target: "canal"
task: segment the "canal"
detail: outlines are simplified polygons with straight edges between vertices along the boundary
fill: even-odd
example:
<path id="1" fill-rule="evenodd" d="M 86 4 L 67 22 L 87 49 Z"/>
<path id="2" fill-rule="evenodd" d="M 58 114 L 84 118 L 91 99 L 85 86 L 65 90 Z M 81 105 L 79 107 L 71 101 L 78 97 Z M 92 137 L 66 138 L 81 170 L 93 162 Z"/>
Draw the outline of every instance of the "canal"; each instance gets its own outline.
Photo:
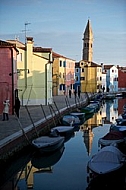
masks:
<path id="1" fill-rule="evenodd" d="M 7 161 L 7 163 L 2 166 L 1 164 L 0 185 L 0 190 L 28 190 L 26 189 L 40 190 L 85 190 L 89 188 L 89 186 L 91 179 L 91 175 L 87 168 L 87 163 L 91 156 L 95 154 L 99 150 L 98 143 L 98 139 L 106 134 L 109 130 L 110 125 L 115 122 L 115 120 L 123 111 L 123 106 L 126 102 L 126 99 L 118 99 L 110 100 L 103 103 L 101 107 L 98 112 L 94 114 L 92 118 L 90 118 L 77 128 L 71 136 L 59 150 L 52 154 L 40 156 L 38 153 L 32 151 L 31 147 L 28 147 L 19 154 L 15 156 L 12 160 Z M 105 187 L 99 187 L 99 189 L 109 189 L 107 185 L 101 184 Z M 96 182 L 100 184 L 100 181 Z M 89 189 L 95 189 L 94 187 Z M 121 190 L 126 188 L 120 188 Z"/>

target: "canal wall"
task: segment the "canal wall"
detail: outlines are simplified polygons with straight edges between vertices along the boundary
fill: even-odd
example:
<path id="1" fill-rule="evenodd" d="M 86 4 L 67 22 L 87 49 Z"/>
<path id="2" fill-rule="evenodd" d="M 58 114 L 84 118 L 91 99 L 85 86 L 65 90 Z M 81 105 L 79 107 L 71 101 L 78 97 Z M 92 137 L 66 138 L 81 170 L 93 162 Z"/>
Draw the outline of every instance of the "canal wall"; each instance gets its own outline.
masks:
<path id="1" fill-rule="evenodd" d="M 4 159 L 5 160 L 13 156 L 23 149 L 27 146 L 31 145 L 31 143 L 33 139 L 46 134 L 49 133 L 50 129 L 59 123 L 59 120 L 65 115 L 71 112 L 76 110 L 78 108 L 86 106 L 91 99 L 95 96 L 95 94 L 89 93 L 85 93 L 79 98 L 81 99 L 73 97 L 70 99 L 69 98 L 64 96 L 54 97 L 54 102 L 52 105 L 44 106 L 44 110 L 41 105 L 41 107 L 43 111 L 43 115 L 41 119 L 36 117 L 40 114 L 37 113 L 38 109 L 35 107 L 28 107 L 27 111 L 30 118 L 32 124 L 25 126 L 27 123 L 28 118 L 27 120 L 26 114 L 22 110 L 22 115 L 21 119 L 15 118 L 18 120 L 13 120 L 16 122 L 8 129 L 12 128 L 12 134 L 8 136 L 0 141 L 0 161 Z M 15 125 L 17 126 L 17 122 L 21 129 L 16 132 L 14 132 L 12 127 Z M 30 111 L 33 112 L 33 116 L 35 116 L 36 120 L 36 122 L 34 122 L 30 114 Z M 3 124 L 8 125 L 12 122 L 8 123 L 7 122 Z M 6 126 L 5 125 L 5 130 L 6 130 Z M 24 122 L 24 124 L 21 123 Z"/>

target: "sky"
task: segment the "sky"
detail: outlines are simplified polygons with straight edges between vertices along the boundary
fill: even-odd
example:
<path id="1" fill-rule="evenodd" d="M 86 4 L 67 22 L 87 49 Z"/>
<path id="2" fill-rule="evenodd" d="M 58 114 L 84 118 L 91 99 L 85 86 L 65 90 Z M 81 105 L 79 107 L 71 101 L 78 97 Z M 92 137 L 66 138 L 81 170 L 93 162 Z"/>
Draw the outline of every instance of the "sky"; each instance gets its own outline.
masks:
<path id="1" fill-rule="evenodd" d="M 93 44 L 93 62 L 100 64 L 102 63 L 115 65 L 126 66 L 126 0 L 20 0 L 0 0 L 0 40 L 4 41 L 18 38 L 23 44 L 25 41 L 25 29 L 26 29 L 26 36 L 33 37 L 34 42 L 34 46 L 36 46 L 48 48 L 52 48 L 53 51 L 74 60 L 78 61 L 82 60 L 83 36 L 84 31 L 86 27 L 88 19 L 90 20 L 93 32 L 94 39 Z M 25 28 L 25 23 L 27 23 L 26 28 Z"/>

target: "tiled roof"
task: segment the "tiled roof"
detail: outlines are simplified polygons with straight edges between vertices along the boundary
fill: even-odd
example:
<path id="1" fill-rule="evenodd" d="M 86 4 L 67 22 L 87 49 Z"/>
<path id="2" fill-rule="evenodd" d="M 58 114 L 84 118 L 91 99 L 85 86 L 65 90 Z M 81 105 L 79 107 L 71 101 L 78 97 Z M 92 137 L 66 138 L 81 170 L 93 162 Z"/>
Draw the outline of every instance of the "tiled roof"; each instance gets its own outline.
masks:
<path id="1" fill-rule="evenodd" d="M 52 52 L 53 59 L 54 58 L 62 58 L 71 60 L 75 61 L 75 60 L 68 58 L 62 55 L 55 52 Z"/>
<path id="2" fill-rule="evenodd" d="M 10 47 L 14 48 L 18 53 L 18 50 L 17 50 L 15 45 L 5 41 L 0 40 L 0 47 L 6 47 L 4 48 L 9 47 L 10 49 Z"/>
<path id="3" fill-rule="evenodd" d="M 107 69 L 105 70 L 109 69 L 115 65 L 104 65 L 104 69 Z"/>

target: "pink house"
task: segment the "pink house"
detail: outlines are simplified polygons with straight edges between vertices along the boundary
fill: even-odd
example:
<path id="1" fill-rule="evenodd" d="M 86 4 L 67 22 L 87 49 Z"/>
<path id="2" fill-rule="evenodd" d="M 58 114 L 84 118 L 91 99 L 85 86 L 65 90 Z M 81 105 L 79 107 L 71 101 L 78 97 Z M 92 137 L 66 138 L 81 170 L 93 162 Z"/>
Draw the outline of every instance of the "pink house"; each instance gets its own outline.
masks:
<path id="1" fill-rule="evenodd" d="M 10 114 L 13 114 L 13 109 L 15 97 L 15 93 L 17 92 L 17 57 L 18 51 L 15 47 L 15 46 L 7 42 L 3 41 L 0 40 L 0 114 L 2 114 L 3 108 L 3 101 L 7 99 L 11 100 L 10 101 Z"/>

